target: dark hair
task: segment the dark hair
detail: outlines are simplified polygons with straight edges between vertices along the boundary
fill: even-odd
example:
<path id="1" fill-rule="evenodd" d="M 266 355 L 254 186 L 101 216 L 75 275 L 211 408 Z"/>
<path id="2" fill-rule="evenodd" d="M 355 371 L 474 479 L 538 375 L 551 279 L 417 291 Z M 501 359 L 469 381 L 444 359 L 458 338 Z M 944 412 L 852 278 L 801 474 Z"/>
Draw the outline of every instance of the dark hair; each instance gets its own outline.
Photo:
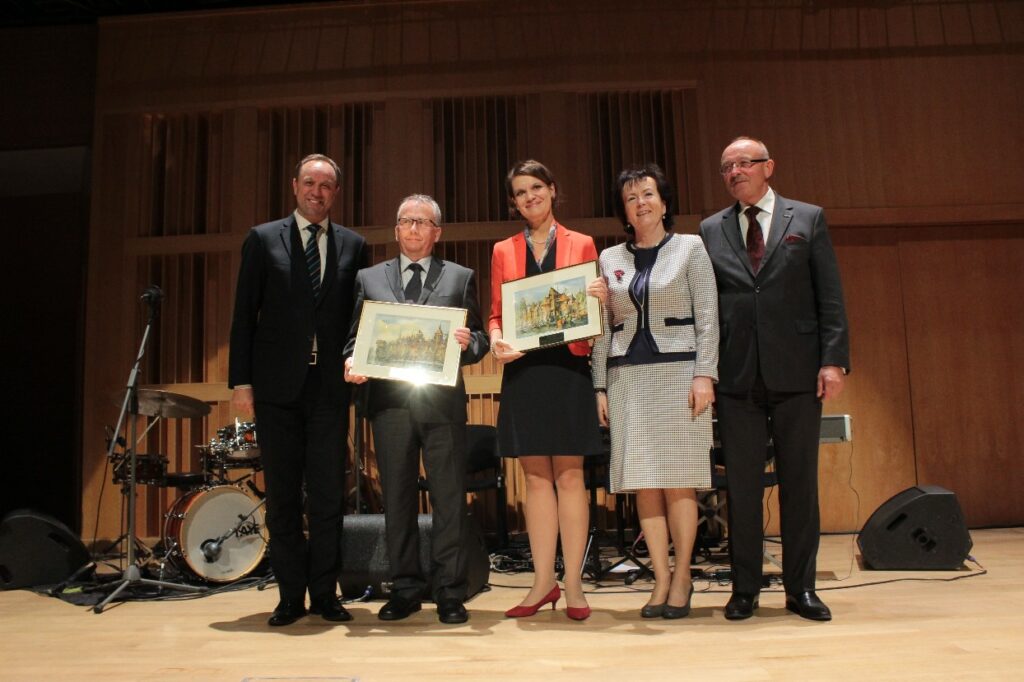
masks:
<path id="1" fill-rule="evenodd" d="M 625 188 L 648 177 L 652 178 L 655 182 L 658 193 L 665 206 L 665 216 L 663 220 L 663 225 L 666 231 L 671 231 L 674 222 L 675 200 L 675 194 L 673 188 L 658 165 L 652 163 L 648 163 L 641 166 L 623 170 L 619 175 L 615 183 L 614 192 L 614 206 L 616 214 L 623 223 L 625 231 L 630 234 L 635 234 L 635 230 L 628 222 L 622 195 Z"/>
<path id="2" fill-rule="evenodd" d="M 546 185 L 556 187 L 556 192 L 553 203 L 557 205 L 559 198 L 556 181 L 550 170 L 542 163 L 532 159 L 519 161 L 508 171 L 505 182 L 506 192 L 512 218 L 520 217 L 515 205 L 513 193 L 512 182 L 515 177 L 524 176 L 533 177 L 541 181 Z"/>
<path id="3" fill-rule="evenodd" d="M 326 163 L 332 167 L 335 173 L 337 186 L 340 188 L 342 176 L 341 169 L 335 161 L 326 155 L 315 153 L 306 156 L 299 161 L 295 167 L 293 177 L 294 179 L 298 179 L 302 168 L 305 164 L 316 161 L 321 161 Z"/>

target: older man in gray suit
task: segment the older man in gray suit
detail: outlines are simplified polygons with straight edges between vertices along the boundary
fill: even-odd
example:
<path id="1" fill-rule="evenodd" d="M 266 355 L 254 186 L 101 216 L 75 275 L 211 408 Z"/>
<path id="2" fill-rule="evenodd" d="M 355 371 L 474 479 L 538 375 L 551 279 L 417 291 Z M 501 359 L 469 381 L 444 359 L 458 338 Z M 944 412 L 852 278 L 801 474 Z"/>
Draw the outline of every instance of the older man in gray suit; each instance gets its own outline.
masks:
<path id="1" fill-rule="evenodd" d="M 457 386 L 421 386 L 389 380 L 369 380 L 367 410 L 371 422 L 384 495 L 386 538 L 392 581 L 392 596 L 377 614 L 381 620 L 401 620 L 420 610 L 421 599 L 431 589 L 441 623 L 462 623 L 469 619 L 463 604 L 466 597 L 466 563 L 461 541 L 466 512 L 464 484 L 465 456 L 466 393 L 460 373 Z M 351 383 L 365 383 L 368 378 L 351 373 L 356 328 L 365 300 L 415 303 L 425 305 L 466 308 L 467 325 L 452 332 L 462 349 L 460 365 L 476 364 L 489 350 L 488 338 L 482 326 L 474 271 L 432 255 L 433 247 L 442 233 L 440 209 L 432 197 L 417 194 L 405 198 L 399 206 L 395 234 L 400 247 L 400 256 L 359 272 L 356 278 L 354 324 L 346 349 L 345 378 Z M 434 582 L 428 587 L 419 565 L 418 503 L 417 484 L 421 449 L 433 513 L 431 548 Z"/>
<path id="2" fill-rule="evenodd" d="M 733 592 L 724 612 L 727 619 L 738 620 L 753 616 L 762 582 L 762 481 L 768 438 L 773 440 L 779 482 L 786 608 L 809 620 L 831 620 L 831 612 L 814 591 L 819 532 L 818 484 L 818 445 L 822 402 L 840 394 L 850 365 L 848 329 L 838 268 L 822 208 L 781 197 L 769 185 L 775 164 L 763 142 L 743 136 L 732 141 L 722 153 L 720 170 L 727 190 L 737 202 L 702 222 L 699 229 L 714 267 L 719 295 L 720 345 L 717 405 L 720 435 L 729 483 L 729 523 Z"/>

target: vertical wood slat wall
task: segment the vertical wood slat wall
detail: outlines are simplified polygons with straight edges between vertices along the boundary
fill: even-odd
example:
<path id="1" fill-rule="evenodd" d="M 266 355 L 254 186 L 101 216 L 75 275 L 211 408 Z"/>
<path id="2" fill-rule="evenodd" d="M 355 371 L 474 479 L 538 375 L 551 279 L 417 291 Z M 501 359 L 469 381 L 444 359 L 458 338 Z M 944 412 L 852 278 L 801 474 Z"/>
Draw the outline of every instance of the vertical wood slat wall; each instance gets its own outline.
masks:
<path id="1" fill-rule="evenodd" d="M 193 367 L 188 344 L 202 338 L 204 378 L 187 390 L 222 397 L 227 357 L 226 334 L 239 246 L 248 227 L 288 210 L 290 167 L 317 134 L 338 160 L 360 139 L 369 145 L 347 171 L 347 184 L 334 218 L 360 228 L 374 244 L 375 259 L 395 254 L 391 225 L 398 199 L 416 190 L 444 197 L 445 150 L 433 133 L 437 106 L 462 123 L 489 121 L 496 141 L 503 102 L 515 102 L 505 137 L 520 155 L 538 157 L 553 167 L 563 188 L 558 217 L 605 244 L 618 238 L 617 221 L 604 217 L 618 149 L 654 151 L 674 144 L 682 231 L 729 202 L 715 169 L 720 148 L 737 133 L 766 138 L 778 162 L 773 184 L 784 195 L 826 206 L 837 247 L 853 333 L 854 370 L 847 391 L 826 410 L 854 415 L 855 443 L 822 447 L 822 515 L 826 529 L 854 529 L 886 498 L 913 483 L 934 483 L 956 491 L 971 525 L 1021 523 L 1024 507 L 1015 491 L 1024 485 L 1020 421 L 998 418 L 1023 399 L 1019 382 L 1004 380 L 1021 353 L 1022 312 L 981 299 L 1024 287 L 1018 262 L 1024 229 L 1023 167 L 1001 152 L 1023 146 L 1024 4 L 1003 0 L 911 0 L 889 3 L 734 3 L 656 0 L 645 7 L 647 22 L 634 22 L 634 9 L 604 0 L 568 0 L 528 11 L 480 0 L 453 3 L 384 2 L 370 9 L 345 3 L 100 22 L 83 414 L 83 527 L 91 530 L 98 509 L 104 534 L 117 535 L 117 505 L 108 482 L 102 505 L 97 503 L 103 480 L 102 425 L 113 421 L 110 395 L 122 384 L 139 342 L 138 294 L 149 272 L 179 278 L 204 268 L 205 287 L 172 367 Z M 489 244 L 517 228 L 502 220 L 500 178 L 472 198 L 455 186 L 446 213 L 499 211 L 497 219 L 447 224 L 444 247 L 456 260 L 477 261 L 486 307 Z M 199 152 L 169 154 L 174 166 L 153 178 L 149 118 L 193 117 L 171 132 L 209 146 L 204 183 L 181 174 L 203 160 Z M 146 448 L 171 449 L 184 467 L 186 443 L 201 442 L 232 416 L 219 401 L 208 419 L 171 427 L 175 441 L 147 443 Z M 458 176 L 474 186 L 473 170 L 495 166 L 487 143 L 473 142 Z M 632 130 L 627 121 L 654 121 L 665 99 L 682 102 L 660 131 Z M 619 123 L 620 140 L 602 145 L 592 100 Z M 475 392 L 469 408 L 472 421 L 487 421 L 496 415 L 496 397 Z M 151 185 L 158 180 L 166 196 L 155 217 Z M 180 215 L 205 216 L 205 231 L 183 224 Z M 359 131 L 343 122 L 350 108 L 366 121 Z M 497 369 L 487 361 L 469 371 L 490 378 Z M 197 292 L 168 291 L 168 311 L 178 295 L 192 300 Z M 973 371 L 970 381 L 950 384 L 962 367 Z M 634 91 L 662 94 L 632 101 Z M 160 331 L 162 346 L 179 343 Z M 161 236 L 144 236 L 159 221 Z M 156 503 L 149 528 L 159 526 Z"/>
<path id="2" fill-rule="evenodd" d="M 140 115 L 140 214 L 146 217 L 127 229 L 134 251 L 135 291 L 157 283 L 168 293 L 145 360 L 143 382 L 148 385 L 173 385 L 186 393 L 226 381 L 230 324 L 240 226 L 228 221 L 223 159 L 238 155 L 237 147 L 249 146 L 257 183 L 250 190 L 257 222 L 287 214 L 294 205 L 290 180 L 295 163 L 310 150 L 324 150 L 343 167 L 342 191 L 331 218 L 364 232 L 370 240 L 372 264 L 398 254 L 390 228 L 369 224 L 373 216 L 387 215 L 391 207 L 369 209 L 379 189 L 367 167 L 383 152 L 375 146 L 374 121 L 386 111 L 388 101 L 257 109 L 253 139 L 240 139 L 226 124 L 230 111 Z M 441 204 L 447 230 L 458 235 L 438 243 L 436 254 L 477 270 L 482 314 L 486 319 L 490 304 L 490 259 L 493 242 L 519 227 L 504 222 L 509 217 L 503 177 L 514 162 L 531 154 L 544 160 L 543 149 L 529 147 L 527 122 L 540 102 L 536 96 L 423 99 L 422 106 L 431 124 L 420 131 L 433 149 L 433 181 L 408 191 L 431 191 Z M 685 147 L 675 139 L 683 122 L 683 90 L 572 94 L 564 98 L 588 125 L 580 127 L 569 155 L 588 161 L 565 169 L 553 168 L 563 187 L 590 187 L 570 200 L 574 213 L 584 218 L 609 218 L 613 211 L 609 168 L 648 159 L 661 163 L 680 184 L 686 176 Z M 199 449 L 233 418 L 222 391 L 211 414 L 203 419 L 166 421 L 153 428 L 139 452 L 167 455 L 171 472 L 200 470 Z M 497 416 L 500 369 L 490 356 L 464 373 L 486 380 L 487 391 L 469 396 L 469 422 L 493 424 Z M 157 536 L 176 492 L 148 487 L 140 493 L 140 533 Z M 517 467 L 506 465 L 512 510 L 520 510 L 525 484 Z M 363 466 L 368 479 L 364 493 L 371 506 L 380 496 L 373 454 Z M 485 527 L 493 527 L 493 493 L 487 492 L 473 506 Z M 488 225 L 491 238 L 477 239 L 459 228 L 461 224 Z M 142 329 L 146 310 L 137 307 L 129 328 Z M 616 237 L 597 237 L 602 247 L 620 240 Z M 105 525 L 116 517 L 111 510 L 103 517 Z"/>

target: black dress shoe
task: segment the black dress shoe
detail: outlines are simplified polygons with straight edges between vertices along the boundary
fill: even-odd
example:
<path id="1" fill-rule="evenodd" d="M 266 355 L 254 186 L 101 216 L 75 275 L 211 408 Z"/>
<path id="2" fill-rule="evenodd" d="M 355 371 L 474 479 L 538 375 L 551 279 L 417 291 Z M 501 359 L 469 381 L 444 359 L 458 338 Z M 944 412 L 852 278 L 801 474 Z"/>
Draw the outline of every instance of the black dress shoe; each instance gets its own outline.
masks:
<path id="1" fill-rule="evenodd" d="M 692 600 L 694 589 L 692 583 L 691 585 L 687 600 L 685 604 L 681 606 L 675 606 L 671 605 L 666 602 L 663 609 L 662 616 L 665 619 L 680 619 L 685 617 L 690 614 Z"/>
<path id="2" fill-rule="evenodd" d="M 378 619 L 386 621 L 395 621 L 404 619 L 421 610 L 421 603 L 418 601 L 412 601 L 398 597 L 393 597 L 382 607 L 378 613 Z"/>
<path id="3" fill-rule="evenodd" d="M 282 601 L 280 601 L 268 620 L 268 625 L 276 627 L 289 625 L 307 614 L 304 604 L 297 602 Z"/>
<path id="4" fill-rule="evenodd" d="M 759 602 L 759 596 L 755 594 L 733 593 L 730 598 L 725 608 L 725 618 L 729 620 L 742 620 L 752 617 L 754 610 L 758 608 Z"/>
<path id="5" fill-rule="evenodd" d="M 338 597 L 334 596 L 324 598 L 312 599 L 309 611 L 312 614 L 320 615 L 324 620 L 334 622 L 344 622 L 352 620 L 352 616 L 341 603 Z"/>
<path id="6" fill-rule="evenodd" d="M 459 624 L 467 622 L 469 618 L 467 611 L 461 601 L 456 599 L 443 599 L 437 605 L 437 614 L 440 622 L 448 624 Z"/>
<path id="7" fill-rule="evenodd" d="M 793 595 L 787 595 L 785 605 L 787 610 L 795 613 L 804 618 L 817 621 L 830 621 L 832 617 L 830 610 L 817 596 L 815 592 L 811 591 L 807 591 Z"/>

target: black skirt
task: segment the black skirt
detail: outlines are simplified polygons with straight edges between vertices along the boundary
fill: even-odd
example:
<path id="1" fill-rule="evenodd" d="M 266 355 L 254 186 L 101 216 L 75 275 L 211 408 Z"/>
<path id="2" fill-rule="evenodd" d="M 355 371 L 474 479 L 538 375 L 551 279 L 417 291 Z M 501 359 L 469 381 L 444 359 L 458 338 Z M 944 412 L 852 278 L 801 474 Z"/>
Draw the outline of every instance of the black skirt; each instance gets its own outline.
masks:
<path id="1" fill-rule="evenodd" d="M 504 457 L 570 455 L 594 456 L 603 454 L 605 450 L 597 419 L 596 404 L 589 365 L 589 358 L 573 355 L 566 345 L 527 352 L 525 356 L 504 366 L 499 414 L 497 419 L 498 451 Z"/>

